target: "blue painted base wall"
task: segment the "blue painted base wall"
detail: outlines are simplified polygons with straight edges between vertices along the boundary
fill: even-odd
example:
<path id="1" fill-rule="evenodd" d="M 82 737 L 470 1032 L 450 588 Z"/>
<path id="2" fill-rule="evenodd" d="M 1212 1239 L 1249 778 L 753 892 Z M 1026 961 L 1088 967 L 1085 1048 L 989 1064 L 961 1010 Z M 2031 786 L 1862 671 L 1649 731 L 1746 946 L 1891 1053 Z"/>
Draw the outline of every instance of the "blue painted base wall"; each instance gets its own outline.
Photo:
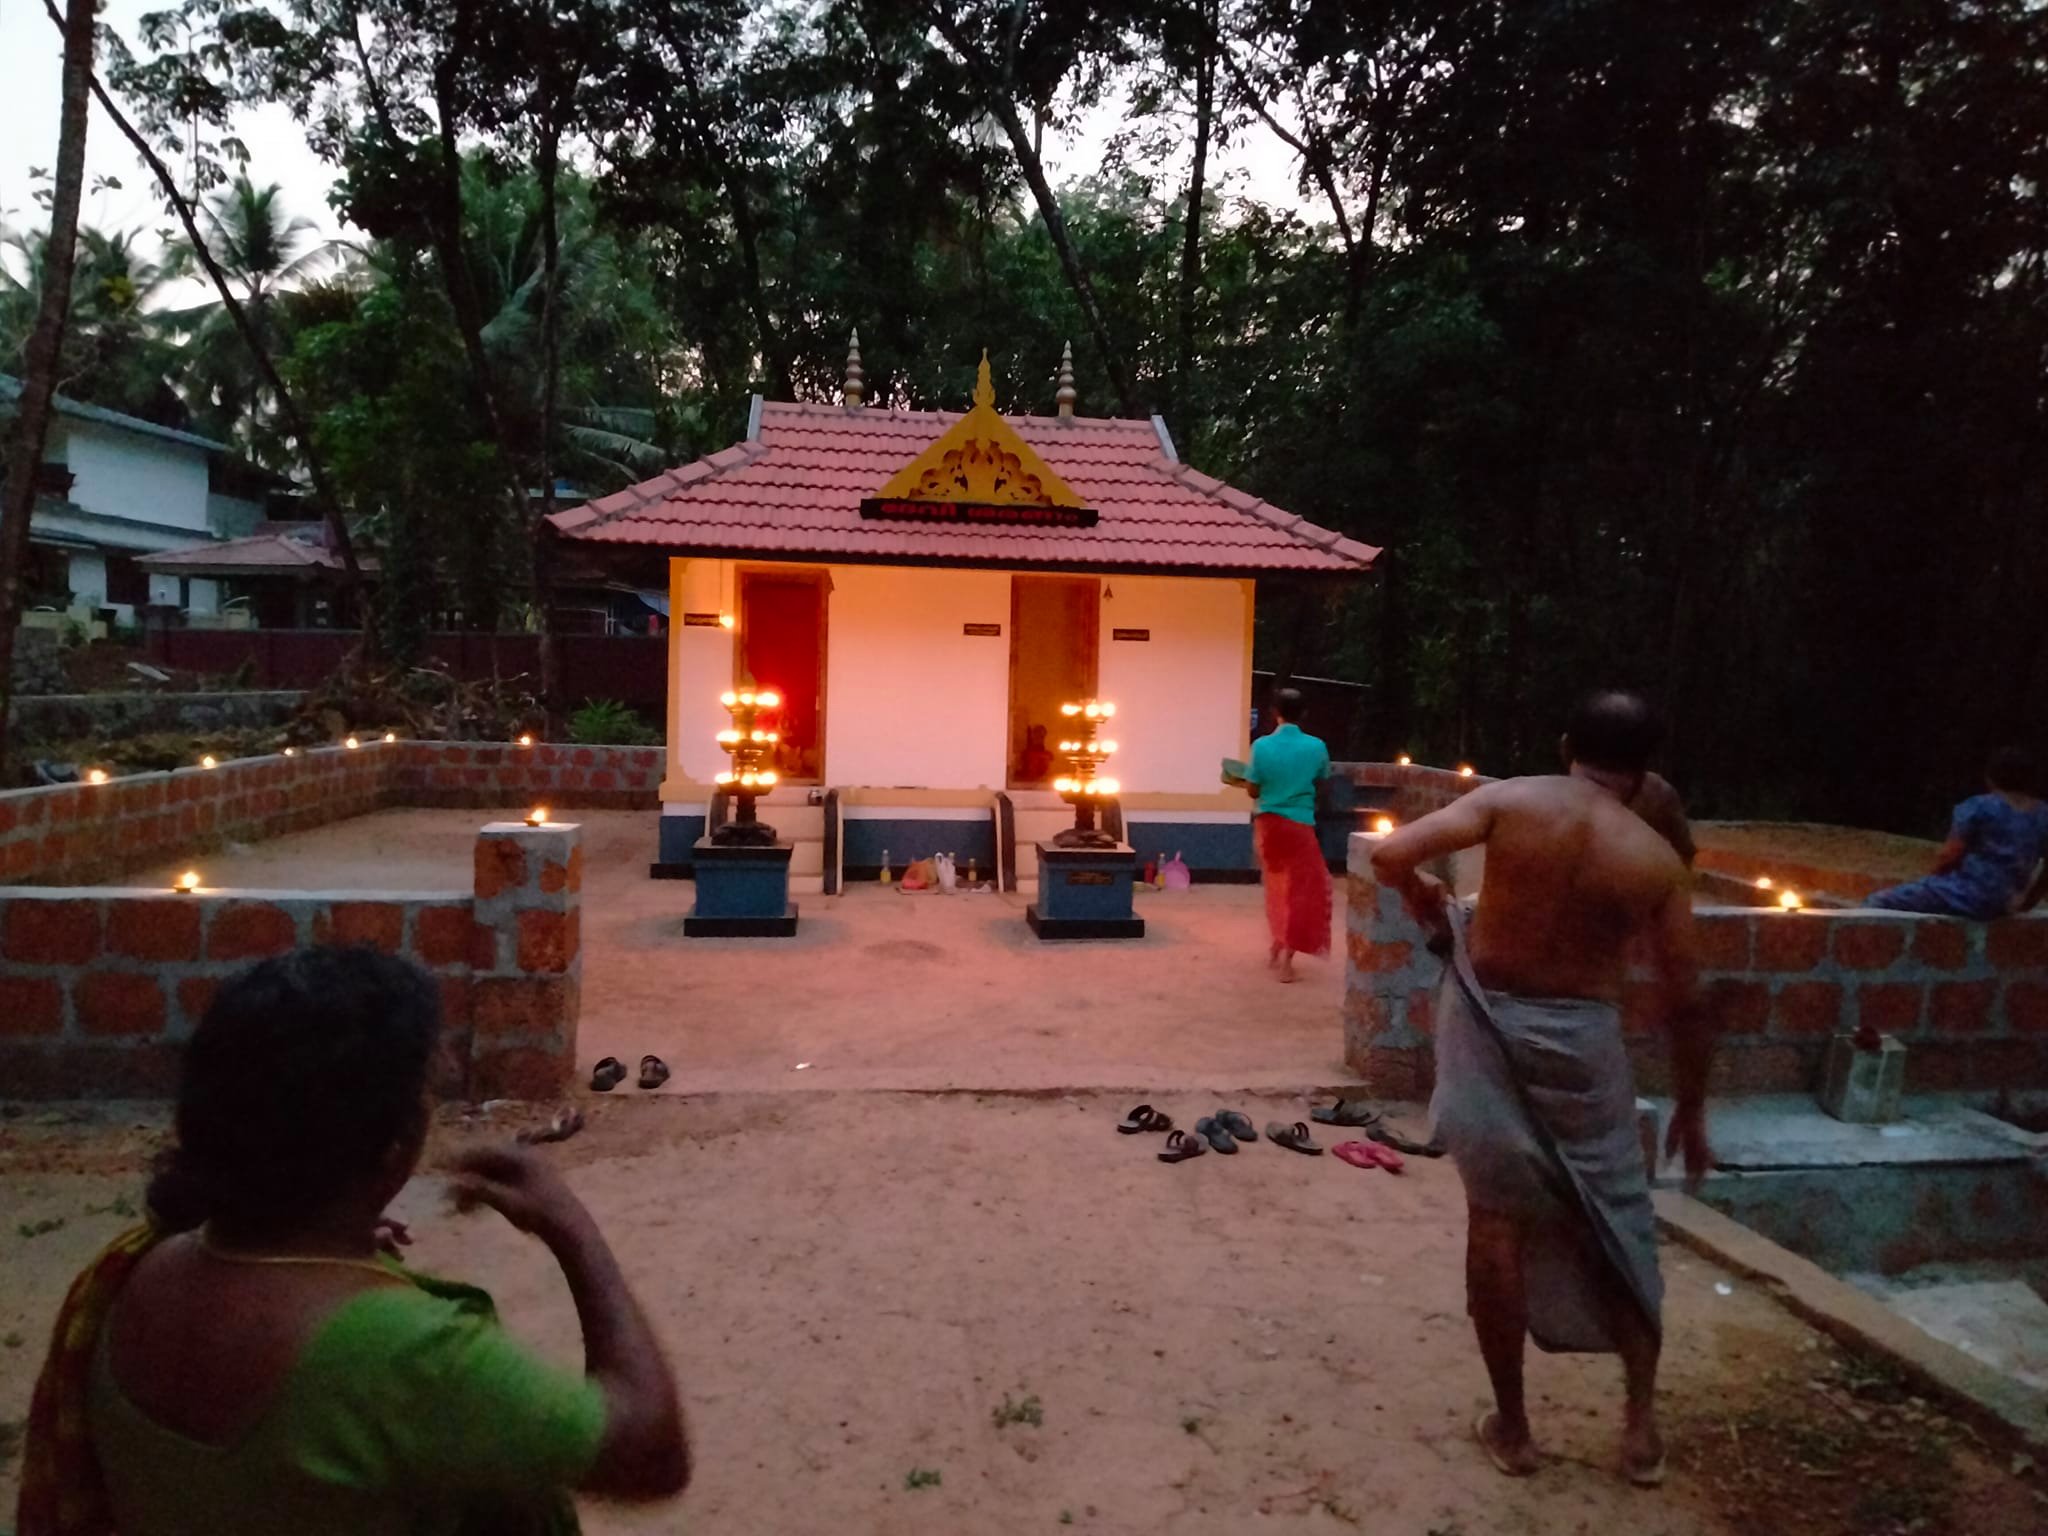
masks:
<path id="1" fill-rule="evenodd" d="M 980 874 L 986 876 L 994 867 L 994 837 L 992 816 L 985 812 L 958 820 L 847 818 L 843 824 L 843 864 L 849 875 L 878 871 L 885 849 L 897 873 L 909 862 L 947 851 L 954 855 L 963 879 L 970 857 L 977 861 Z"/>
<path id="2" fill-rule="evenodd" d="M 686 866 L 692 865 L 694 845 L 706 833 L 706 816 L 698 815 L 665 813 L 659 818 L 657 863 Z"/>
<path id="3" fill-rule="evenodd" d="M 1179 852 L 1192 871 L 1247 871 L 1257 869 L 1249 818 L 1243 824 L 1212 822 L 1182 823 L 1130 820 L 1126 818 L 1125 839 L 1138 853 L 1140 867 L 1149 858 L 1165 859 Z"/>

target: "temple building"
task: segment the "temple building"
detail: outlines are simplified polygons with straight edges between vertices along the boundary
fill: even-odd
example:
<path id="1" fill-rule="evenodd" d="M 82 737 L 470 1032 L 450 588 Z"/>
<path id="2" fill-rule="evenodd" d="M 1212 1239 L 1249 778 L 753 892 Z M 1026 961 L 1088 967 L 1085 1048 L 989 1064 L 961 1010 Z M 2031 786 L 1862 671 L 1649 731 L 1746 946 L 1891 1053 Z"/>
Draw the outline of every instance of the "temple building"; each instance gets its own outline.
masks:
<path id="1" fill-rule="evenodd" d="M 721 694 L 747 685 L 778 694 L 776 784 L 759 809 L 798 849 L 791 877 L 823 891 L 938 851 L 1015 883 L 1018 849 L 1073 819 L 1055 794 L 1063 703 L 1097 697 L 1117 704 L 1114 819 L 1141 856 L 1181 852 L 1198 875 L 1225 879 L 1254 869 L 1248 797 L 1219 783 L 1222 759 L 1246 756 L 1250 729 L 1254 587 L 1259 578 L 1357 578 L 1379 551 L 1304 521 L 1184 464 L 1163 421 L 1077 417 L 1070 361 L 1062 369 L 1055 416 L 1006 416 L 997 412 L 986 357 L 966 413 L 866 407 L 855 339 L 841 405 L 754 401 L 745 440 L 633 487 L 554 515 L 556 533 L 578 552 L 651 584 L 664 564 L 669 601 L 668 762 L 655 873 L 687 875 L 694 842 L 719 813 Z"/>

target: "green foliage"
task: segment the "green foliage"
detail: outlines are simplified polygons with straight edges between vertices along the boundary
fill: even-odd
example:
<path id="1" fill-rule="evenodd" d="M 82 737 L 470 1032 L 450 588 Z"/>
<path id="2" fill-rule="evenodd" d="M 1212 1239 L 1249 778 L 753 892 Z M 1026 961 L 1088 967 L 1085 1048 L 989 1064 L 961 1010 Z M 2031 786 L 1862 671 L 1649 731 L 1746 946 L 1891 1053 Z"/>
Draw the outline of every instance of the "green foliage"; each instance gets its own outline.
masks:
<path id="1" fill-rule="evenodd" d="M 906 1475 L 904 1485 L 906 1490 L 915 1491 L 942 1485 L 942 1474 L 939 1470 L 923 1468 L 913 1468 Z"/>
<path id="2" fill-rule="evenodd" d="M 33 1222 L 24 1222 L 17 1225 L 18 1236 L 25 1240 L 33 1239 L 62 1229 L 66 1224 L 66 1219 L 61 1217 L 41 1219 Z"/>
<path id="3" fill-rule="evenodd" d="M 661 734 L 650 729 L 631 708 L 614 700 L 593 700 L 571 714 L 568 724 L 569 740 L 578 744 L 621 745 L 643 745 L 659 743 Z"/>

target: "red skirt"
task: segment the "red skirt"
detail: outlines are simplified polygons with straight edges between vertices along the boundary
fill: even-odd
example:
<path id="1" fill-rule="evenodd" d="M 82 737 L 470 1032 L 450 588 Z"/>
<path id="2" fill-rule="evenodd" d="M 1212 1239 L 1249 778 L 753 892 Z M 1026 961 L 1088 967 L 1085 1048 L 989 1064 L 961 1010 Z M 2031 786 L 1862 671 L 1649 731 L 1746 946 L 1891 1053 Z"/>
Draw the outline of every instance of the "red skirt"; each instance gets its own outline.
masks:
<path id="1" fill-rule="evenodd" d="M 1262 813 L 1254 818 L 1255 845 L 1263 872 L 1266 910 L 1273 945 L 1302 954 L 1320 956 L 1329 953 L 1333 886 L 1314 828 L 1282 816 Z"/>

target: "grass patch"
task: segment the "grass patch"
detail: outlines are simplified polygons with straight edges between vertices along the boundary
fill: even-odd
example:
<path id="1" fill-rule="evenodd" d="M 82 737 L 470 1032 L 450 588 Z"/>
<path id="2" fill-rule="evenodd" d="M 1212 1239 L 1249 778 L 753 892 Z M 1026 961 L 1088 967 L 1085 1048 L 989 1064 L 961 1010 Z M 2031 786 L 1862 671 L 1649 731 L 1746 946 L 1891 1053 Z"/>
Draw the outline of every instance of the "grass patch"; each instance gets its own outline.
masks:
<path id="1" fill-rule="evenodd" d="M 915 1491 L 942 1485 L 942 1474 L 939 1470 L 933 1469 L 914 1467 L 906 1475 L 904 1483 L 906 1490 Z"/>
<path id="2" fill-rule="evenodd" d="M 89 1217 L 111 1215 L 126 1219 L 136 1217 L 137 1210 L 126 1196 L 122 1194 L 104 1206 L 86 1206 L 84 1214 Z"/>
<path id="3" fill-rule="evenodd" d="M 999 1431 L 1013 1424 L 1022 1424 L 1038 1427 L 1042 1426 L 1044 1418 L 1040 1399 L 1035 1395 L 1028 1395 L 1020 1401 L 1015 1401 L 1006 1393 L 1002 1403 L 992 1410 L 992 1419 L 995 1428 Z"/>
<path id="4" fill-rule="evenodd" d="M 33 1222 L 18 1223 L 17 1233 L 24 1240 L 33 1239 L 61 1229 L 66 1225 L 66 1218 L 56 1217 Z"/>

